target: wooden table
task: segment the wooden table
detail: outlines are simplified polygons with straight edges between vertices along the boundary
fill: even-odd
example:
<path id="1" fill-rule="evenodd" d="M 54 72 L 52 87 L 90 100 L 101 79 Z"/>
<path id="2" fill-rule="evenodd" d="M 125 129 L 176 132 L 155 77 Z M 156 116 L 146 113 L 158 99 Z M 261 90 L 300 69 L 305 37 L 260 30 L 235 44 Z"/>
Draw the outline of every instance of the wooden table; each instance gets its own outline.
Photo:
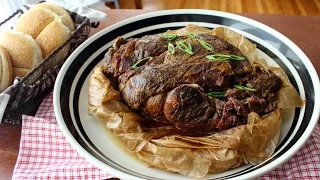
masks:
<path id="1" fill-rule="evenodd" d="M 320 73 L 320 26 L 320 17 L 303 16 L 281 15 L 272 15 L 250 14 L 242 14 L 242 15 L 253 19 L 261 22 L 277 30 L 286 36 L 298 45 L 305 53 L 309 57 L 316 69 L 319 75 Z M 11 179 L 15 163 L 18 155 L 21 131 L 21 126 L 16 126 L 8 124 L 0 124 L 0 179 Z M 106 12 L 108 15 L 108 20 L 101 22 L 99 27 L 92 30 L 91 35 L 110 25 L 125 19 L 148 12 L 144 10 L 107 10 Z"/>

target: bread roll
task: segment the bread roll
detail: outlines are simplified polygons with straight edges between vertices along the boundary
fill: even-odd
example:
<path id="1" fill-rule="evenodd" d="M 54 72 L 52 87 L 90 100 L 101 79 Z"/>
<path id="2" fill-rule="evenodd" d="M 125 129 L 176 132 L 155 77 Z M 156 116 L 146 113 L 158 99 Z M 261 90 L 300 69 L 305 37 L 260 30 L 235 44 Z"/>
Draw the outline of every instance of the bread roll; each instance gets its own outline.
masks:
<path id="1" fill-rule="evenodd" d="M 36 65 L 42 61 L 42 53 L 38 44 L 30 35 L 24 34 L 20 32 L 12 31 L 6 31 L 0 35 L 0 46 L 4 47 L 8 52 L 10 56 L 12 62 L 12 66 L 15 67 L 21 67 L 31 69 L 35 67 Z"/>
<path id="2" fill-rule="evenodd" d="M 37 42 L 40 46 L 42 52 L 43 58 L 45 58 L 58 47 L 69 38 L 70 34 L 70 32 L 68 28 L 62 24 L 62 22 L 58 20 L 55 20 L 45 27 L 41 33 L 40 33 L 36 39 Z"/>
<path id="3" fill-rule="evenodd" d="M 51 11 L 58 15 L 61 19 L 62 22 L 69 30 L 71 32 L 75 29 L 73 21 L 71 17 L 67 11 L 61 7 L 57 5 L 51 3 L 45 2 L 44 3 L 40 3 L 33 6 L 34 9 L 46 9 Z"/>
<path id="4" fill-rule="evenodd" d="M 18 18 L 14 26 L 14 30 L 5 32 L 0 35 L 0 45 L 4 47 L 8 52 L 8 53 L 11 58 L 12 68 L 10 69 L 11 75 L 11 80 L 17 76 L 23 77 L 37 65 L 70 37 L 70 32 L 74 30 L 74 24 L 70 16 L 66 10 L 54 4 L 48 3 L 37 4 Z M 0 75 L 2 75 L 3 69 L 0 63 Z M 0 76 L 1 81 L 2 76 Z M 68 43 L 67 47 L 69 47 Z"/>
<path id="5" fill-rule="evenodd" d="M 23 77 L 27 75 L 27 73 L 28 73 L 32 70 L 27 68 L 13 67 L 12 70 L 12 76 L 14 80 L 16 77 Z"/>
<path id="6" fill-rule="evenodd" d="M 46 9 L 40 9 L 34 8 L 36 9 L 31 8 L 31 9 L 19 17 L 16 22 L 14 28 L 14 30 L 28 34 L 34 38 L 35 39 L 46 26 L 50 23 L 59 18 L 60 17 L 51 11 Z"/>
<path id="7" fill-rule="evenodd" d="M 10 57 L 8 53 L 4 48 L 0 46 L 0 92 L 2 92 L 8 87 L 12 84 L 12 66 Z"/>

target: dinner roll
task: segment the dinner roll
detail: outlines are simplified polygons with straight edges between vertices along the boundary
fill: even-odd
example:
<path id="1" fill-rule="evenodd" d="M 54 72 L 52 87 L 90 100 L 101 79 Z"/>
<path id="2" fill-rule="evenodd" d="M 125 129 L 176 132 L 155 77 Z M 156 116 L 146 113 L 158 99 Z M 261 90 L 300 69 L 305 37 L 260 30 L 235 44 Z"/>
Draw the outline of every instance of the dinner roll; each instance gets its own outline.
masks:
<path id="1" fill-rule="evenodd" d="M 45 58 L 58 47 L 69 38 L 70 34 L 70 33 L 69 29 L 65 26 L 64 26 L 60 20 L 55 20 L 45 27 L 41 33 L 40 33 L 36 39 L 37 42 L 40 46 L 42 52 L 43 58 Z"/>
<path id="2" fill-rule="evenodd" d="M 0 36 L 0 46 L 4 47 L 8 52 L 10 56 L 13 68 L 14 67 L 26 68 L 30 69 L 34 68 L 36 65 L 42 61 L 42 53 L 40 48 L 37 42 L 29 35 L 19 32 L 14 31 L 10 30 L 12 31 L 7 31 L 2 33 Z"/>
<path id="3" fill-rule="evenodd" d="M 67 11 L 61 7 L 57 5 L 51 3 L 45 2 L 44 3 L 40 3 L 33 6 L 33 9 L 46 9 L 51 11 L 58 15 L 61 19 L 62 22 L 69 30 L 71 32 L 75 29 L 73 21 L 71 17 Z"/>
<path id="4" fill-rule="evenodd" d="M 31 9 L 19 17 L 16 22 L 14 28 L 14 30 L 28 34 L 34 38 L 35 39 L 46 26 L 50 23 L 59 18 L 60 17 L 51 11 L 46 9 L 36 9 L 31 8 Z"/>
<path id="5" fill-rule="evenodd" d="M 13 67 L 12 70 L 12 76 L 14 80 L 16 77 L 23 77 L 27 75 L 27 73 L 28 73 L 33 69 L 23 68 L 17 67 Z"/>
<path id="6" fill-rule="evenodd" d="M 0 46 L 0 92 L 2 92 L 8 87 L 12 84 L 12 66 L 10 57 L 8 53 L 5 48 L 4 48 Z"/>
<path id="7" fill-rule="evenodd" d="M 11 59 L 10 78 L 12 84 L 12 78 L 18 77 L 23 77 L 37 65 L 57 48 L 62 45 L 65 41 L 69 39 L 71 33 L 75 28 L 73 21 L 66 10 L 54 4 L 45 2 L 43 3 L 37 4 L 18 18 L 13 28 L 14 30 L 3 32 L 0 36 L 0 45 L 4 48 Z M 7 69 L 8 63 L 4 64 L 0 64 L 0 75 L 4 73 L 3 68 Z M 70 43 L 63 48 L 70 48 Z M 7 86 L 4 82 L 0 87 Z M 0 76 L 0 80 L 3 78 Z"/>

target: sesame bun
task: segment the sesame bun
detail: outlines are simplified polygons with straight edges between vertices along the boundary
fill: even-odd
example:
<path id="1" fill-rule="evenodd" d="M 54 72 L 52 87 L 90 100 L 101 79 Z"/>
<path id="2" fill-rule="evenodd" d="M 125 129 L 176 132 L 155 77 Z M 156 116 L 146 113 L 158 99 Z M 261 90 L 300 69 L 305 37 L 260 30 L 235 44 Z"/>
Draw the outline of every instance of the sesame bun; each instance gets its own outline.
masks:
<path id="1" fill-rule="evenodd" d="M 14 31 L 5 31 L 7 32 L 3 32 L 0 36 L 0 46 L 4 47 L 8 52 L 10 56 L 13 68 L 14 67 L 21 67 L 31 69 L 35 67 L 36 65 L 42 61 L 42 53 L 40 48 L 37 42 L 29 35 Z"/>
<path id="2" fill-rule="evenodd" d="M 0 46 L 0 92 L 4 91 L 4 90 L 12 84 L 12 68 L 11 61 L 10 57 L 8 53 L 4 48 Z"/>
<path id="3" fill-rule="evenodd" d="M 51 11 L 46 9 L 40 9 L 34 8 L 36 9 L 31 8 L 31 9 L 19 17 L 16 22 L 14 28 L 14 30 L 28 34 L 34 38 L 35 39 L 46 26 L 50 23 L 59 18 L 60 17 Z"/>
<path id="4" fill-rule="evenodd" d="M 75 29 L 73 21 L 71 17 L 67 11 L 61 7 L 57 5 L 51 3 L 45 2 L 44 3 L 40 3 L 33 6 L 33 9 L 46 9 L 51 11 L 58 15 L 61 19 L 62 22 L 69 30 L 71 32 Z"/>
<path id="5" fill-rule="evenodd" d="M 58 47 L 69 38 L 70 34 L 70 32 L 68 28 L 62 24 L 62 22 L 58 20 L 52 22 L 44 28 L 42 32 L 40 33 L 36 39 L 37 42 L 40 46 L 42 52 L 43 58 L 45 58 Z"/>

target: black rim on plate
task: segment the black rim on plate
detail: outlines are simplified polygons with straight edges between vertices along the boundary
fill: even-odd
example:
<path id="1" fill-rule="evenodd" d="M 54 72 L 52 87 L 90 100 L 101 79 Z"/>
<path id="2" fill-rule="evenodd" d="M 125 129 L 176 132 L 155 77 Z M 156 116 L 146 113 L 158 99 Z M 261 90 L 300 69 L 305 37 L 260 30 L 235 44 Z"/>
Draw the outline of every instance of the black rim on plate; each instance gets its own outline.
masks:
<path id="1" fill-rule="evenodd" d="M 78 71 L 92 54 L 94 53 L 108 42 L 112 41 L 117 37 L 128 33 L 138 29 L 155 25 L 173 22 L 193 22 L 196 24 L 199 22 L 218 24 L 226 26 L 232 26 L 235 24 L 241 24 L 242 28 L 241 30 L 267 41 L 272 42 L 279 45 L 278 50 L 283 54 L 291 54 L 287 58 L 296 70 L 302 81 L 303 86 L 306 91 L 305 96 L 306 102 L 305 112 L 301 114 L 299 108 L 296 109 L 293 121 L 288 133 L 285 138 L 276 150 L 277 154 L 273 158 L 268 160 L 257 166 L 251 166 L 242 170 L 216 179 L 234 178 L 256 170 L 266 165 L 281 156 L 293 146 L 305 131 L 309 123 L 314 110 L 314 89 L 311 77 L 304 64 L 297 54 L 278 38 L 264 30 L 247 23 L 237 20 L 229 18 L 212 15 L 198 14 L 174 14 L 170 15 L 164 15 L 156 17 L 150 17 L 126 24 L 108 32 L 97 39 L 82 50 L 71 63 L 62 80 L 61 88 L 59 93 L 61 113 L 64 121 L 73 136 L 84 149 L 90 149 L 85 142 L 84 144 L 79 132 L 85 140 L 96 152 L 92 151 L 90 153 L 95 157 L 109 166 L 113 168 L 139 178 L 150 179 L 156 179 L 151 177 L 132 171 L 111 160 L 98 150 L 88 137 L 85 132 L 81 124 L 78 106 L 80 91 L 85 80 L 91 71 L 103 58 L 106 51 L 102 52 L 91 61 L 85 69 L 77 82 L 73 82 L 76 76 Z M 295 88 L 299 89 L 294 76 L 286 65 L 272 52 L 257 42 L 250 40 L 261 50 L 276 61 L 281 68 L 285 71 Z M 145 30 L 141 33 L 135 35 L 135 37 L 139 37 L 143 35 L 161 33 L 169 29 L 176 29 L 181 27 L 167 27 L 161 28 Z M 288 143 L 287 141 L 297 126 L 298 119 L 300 115 L 304 116 L 302 122 L 297 131 Z M 73 99 L 71 102 L 69 100 L 72 83 L 76 83 L 75 91 L 73 93 Z M 73 114 L 76 124 L 74 124 L 71 118 L 71 113 Z M 68 105 L 72 103 L 74 108 L 72 111 Z M 74 129 L 76 125 L 80 132 Z"/>

